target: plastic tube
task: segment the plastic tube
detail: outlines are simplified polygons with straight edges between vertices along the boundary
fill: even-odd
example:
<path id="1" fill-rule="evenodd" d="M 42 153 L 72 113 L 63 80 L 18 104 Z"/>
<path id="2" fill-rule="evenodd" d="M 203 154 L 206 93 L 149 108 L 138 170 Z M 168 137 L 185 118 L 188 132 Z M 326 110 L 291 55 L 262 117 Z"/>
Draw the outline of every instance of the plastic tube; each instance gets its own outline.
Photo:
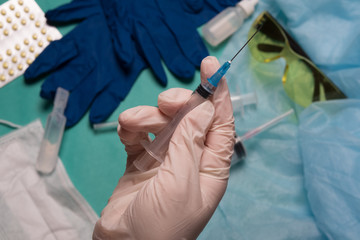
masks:
<path id="1" fill-rule="evenodd" d="M 241 95 L 233 96 L 231 96 L 231 99 L 234 111 L 238 110 L 239 108 L 242 116 L 245 114 L 245 108 L 243 108 L 247 105 L 256 105 L 257 107 L 258 100 L 257 102 L 257 97 L 256 92 L 252 92 L 254 93 L 249 93 Z"/>
<path id="2" fill-rule="evenodd" d="M 69 94 L 67 90 L 60 88 L 58 88 L 56 92 L 53 111 L 51 113 L 48 117 L 43 138 L 40 149 L 36 165 L 36 169 L 40 172 L 46 174 L 51 173 L 54 169 L 56 165 L 58 157 L 58 154 L 65 126 L 66 121 L 66 117 L 64 115 L 64 110 L 65 110 Z"/>
<path id="3" fill-rule="evenodd" d="M 94 131 L 95 130 L 111 129 L 116 129 L 118 125 L 118 122 L 116 121 L 112 122 L 108 122 L 102 123 L 93 124 Z"/>
<path id="4" fill-rule="evenodd" d="M 247 132 L 243 135 L 239 137 L 236 137 L 236 140 L 234 148 L 235 152 L 237 156 L 240 160 L 244 159 L 246 156 L 246 151 L 245 147 L 243 143 L 247 140 L 275 125 L 286 117 L 294 112 L 294 110 L 292 109 L 288 111 L 258 127 Z"/>

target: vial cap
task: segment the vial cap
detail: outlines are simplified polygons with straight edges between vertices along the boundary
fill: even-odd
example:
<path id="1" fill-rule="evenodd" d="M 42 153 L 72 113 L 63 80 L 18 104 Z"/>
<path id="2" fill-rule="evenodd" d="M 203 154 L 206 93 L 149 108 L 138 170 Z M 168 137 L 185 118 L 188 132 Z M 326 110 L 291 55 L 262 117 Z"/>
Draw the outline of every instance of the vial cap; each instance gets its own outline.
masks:
<path id="1" fill-rule="evenodd" d="M 236 142 L 234 146 L 234 150 L 239 159 L 242 160 L 246 157 L 246 150 L 242 142 L 240 141 L 238 142 Z"/>
<path id="2" fill-rule="evenodd" d="M 256 4 L 258 3 L 258 0 L 243 0 L 238 3 L 237 2 L 237 6 L 241 7 L 243 9 L 247 16 L 245 17 L 248 17 L 254 12 Z"/>
<path id="3" fill-rule="evenodd" d="M 59 111 L 57 112 L 63 113 L 66 107 L 69 95 L 69 91 L 66 90 L 60 87 L 58 87 L 56 93 L 54 103 L 54 111 Z"/>

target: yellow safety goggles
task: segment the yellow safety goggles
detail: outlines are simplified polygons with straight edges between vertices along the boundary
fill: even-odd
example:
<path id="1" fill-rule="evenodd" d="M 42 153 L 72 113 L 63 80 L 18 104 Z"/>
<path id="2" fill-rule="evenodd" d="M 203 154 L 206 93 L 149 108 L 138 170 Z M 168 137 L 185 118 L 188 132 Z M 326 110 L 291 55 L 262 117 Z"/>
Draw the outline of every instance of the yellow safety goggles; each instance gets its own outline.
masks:
<path id="1" fill-rule="evenodd" d="M 334 85 L 328 77 L 317 68 L 307 55 L 301 48 L 268 12 L 263 12 L 253 23 L 249 32 L 249 36 L 252 36 L 260 25 L 261 23 L 262 26 L 259 31 L 254 37 L 249 45 L 251 53 L 256 60 L 267 63 L 282 57 L 286 60 L 286 65 L 282 79 L 282 82 L 286 93 L 293 101 L 302 106 L 305 107 L 309 106 L 312 102 L 325 100 L 346 98 L 343 92 Z"/>

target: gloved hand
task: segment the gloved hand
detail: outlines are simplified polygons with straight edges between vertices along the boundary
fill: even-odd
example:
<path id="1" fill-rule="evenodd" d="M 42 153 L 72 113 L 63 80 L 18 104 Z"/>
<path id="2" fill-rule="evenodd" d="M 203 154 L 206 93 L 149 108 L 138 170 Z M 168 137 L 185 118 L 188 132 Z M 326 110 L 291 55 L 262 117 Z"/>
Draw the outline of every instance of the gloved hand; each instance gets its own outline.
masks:
<path id="1" fill-rule="evenodd" d="M 41 87 L 41 97 L 48 99 L 53 99 L 57 88 L 61 87 L 70 91 L 70 94 L 65 114 L 67 118 L 67 126 L 71 126 L 78 122 L 90 107 L 90 123 L 96 123 L 104 121 L 115 109 L 121 101 L 125 98 L 142 69 L 146 68 L 146 65 L 139 55 L 136 55 L 131 65 L 125 70 L 121 68 L 121 64 L 116 56 L 114 48 L 112 44 L 111 35 L 101 6 L 98 0 L 75 0 L 54 10 L 46 12 L 46 18 L 51 23 L 66 23 L 81 20 L 82 22 L 76 26 L 77 27 L 61 39 L 53 42 L 43 51 L 29 67 L 24 74 L 26 80 L 30 81 L 46 73 L 51 73 Z"/>
<path id="2" fill-rule="evenodd" d="M 209 54 L 196 28 L 210 19 L 226 7 L 231 5 L 235 5 L 237 0 L 145 0 L 109 0 L 107 1 L 101 1 L 104 9 L 116 48 L 119 57 L 124 65 L 131 64 L 136 54 L 141 54 L 161 82 L 167 84 L 166 76 L 162 66 L 162 60 L 173 74 L 180 78 L 187 79 L 193 77 L 196 67 L 199 67 L 202 59 Z M 129 47 L 129 43 L 134 41 L 138 52 L 131 50 L 136 47 Z"/>
<path id="3" fill-rule="evenodd" d="M 222 80 L 214 94 L 209 100 L 198 106 L 184 117 L 173 134 L 165 160 L 161 165 L 157 161 L 151 170 L 144 172 L 137 171 L 131 163 L 146 151 L 140 144 L 141 140 L 148 139 L 148 132 L 157 133 L 170 121 L 177 111 L 187 100 L 193 92 L 183 89 L 171 89 L 160 94 L 158 100 L 158 107 L 142 106 L 130 109 L 122 113 L 119 117 L 118 133 L 128 154 L 127 167 L 124 176 L 120 178 L 119 182 L 95 226 L 92 239 L 195 239 L 200 233 L 210 219 L 225 191 L 229 175 L 230 161 L 233 152 L 234 138 L 234 122 L 232 106 L 226 81 Z M 220 66 L 216 58 L 207 56 L 201 63 L 201 81 L 206 81 Z"/>

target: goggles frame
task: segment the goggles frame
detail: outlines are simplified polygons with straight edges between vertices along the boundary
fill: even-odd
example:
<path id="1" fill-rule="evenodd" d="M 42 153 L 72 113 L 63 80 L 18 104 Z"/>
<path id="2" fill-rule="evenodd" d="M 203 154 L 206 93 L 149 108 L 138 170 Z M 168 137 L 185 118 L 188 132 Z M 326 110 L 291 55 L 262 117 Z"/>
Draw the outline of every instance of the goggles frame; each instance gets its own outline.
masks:
<path id="1" fill-rule="evenodd" d="M 253 23 L 249 31 L 249 36 L 253 34 L 253 33 L 259 25 L 263 25 L 259 31 L 258 35 L 262 33 L 266 36 L 277 41 L 285 43 L 283 47 L 256 42 L 256 40 L 260 36 L 255 36 L 253 40 L 252 47 L 250 47 L 250 51 L 256 60 L 267 63 L 282 57 L 286 59 L 286 65 L 283 77 L 282 78 L 285 90 L 286 90 L 285 84 L 287 84 L 287 72 L 291 63 L 288 63 L 287 55 L 303 61 L 311 72 L 314 80 L 314 90 L 313 90 L 311 102 L 326 100 L 347 98 L 346 96 L 323 72 L 315 65 L 307 54 L 300 46 L 286 31 L 268 11 L 263 11 L 256 19 Z M 253 52 L 255 48 L 262 53 L 271 52 L 278 52 L 277 56 L 263 60 L 257 59 L 255 54 Z M 299 103 L 286 91 L 287 93 L 292 100 L 305 107 L 310 104 Z M 274 31 L 278 31 L 281 35 L 280 36 Z M 300 82 L 300 79 L 296 80 Z"/>

